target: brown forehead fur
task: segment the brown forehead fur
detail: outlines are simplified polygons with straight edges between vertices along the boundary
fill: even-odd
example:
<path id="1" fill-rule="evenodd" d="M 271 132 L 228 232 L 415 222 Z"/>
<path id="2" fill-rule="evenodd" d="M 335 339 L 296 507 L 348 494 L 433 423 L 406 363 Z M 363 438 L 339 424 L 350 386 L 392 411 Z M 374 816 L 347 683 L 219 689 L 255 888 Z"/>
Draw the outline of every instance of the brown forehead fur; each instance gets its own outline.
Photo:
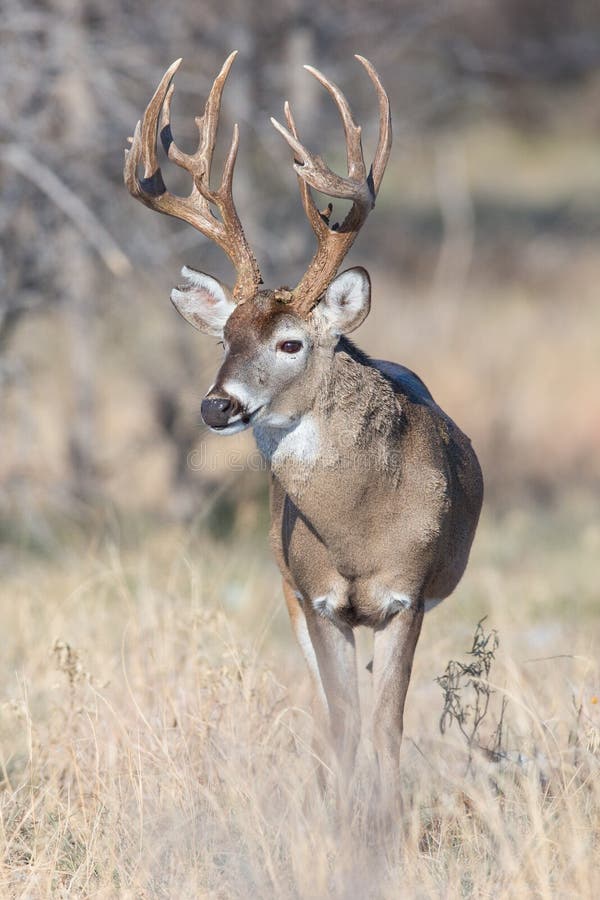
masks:
<path id="1" fill-rule="evenodd" d="M 279 321 L 284 317 L 302 320 L 294 310 L 290 303 L 285 301 L 291 294 L 287 288 L 276 290 L 264 290 L 255 295 L 251 300 L 238 304 L 226 323 L 224 331 L 225 339 L 229 340 L 241 329 L 245 335 L 252 331 L 262 338 L 268 337 L 273 331 Z"/>

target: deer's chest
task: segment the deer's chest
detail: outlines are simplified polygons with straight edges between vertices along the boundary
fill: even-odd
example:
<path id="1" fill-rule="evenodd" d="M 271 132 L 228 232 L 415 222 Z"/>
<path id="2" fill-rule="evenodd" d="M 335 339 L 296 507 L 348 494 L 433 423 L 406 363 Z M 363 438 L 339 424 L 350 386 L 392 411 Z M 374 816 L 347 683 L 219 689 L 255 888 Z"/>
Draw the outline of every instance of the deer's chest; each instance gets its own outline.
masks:
<path id="1" fill-rule="evenodd" d="M 309 481 L 306 485 L 298 484 L 298 493 L 288 490 L 289 480 L 285 490 L 275 475 L 273 478 L 271 543 L 282 572 L 289 575 L 292 581 L 309 596 L 317 596 L 328 592 L 333 584 L 341 580 L 348 584 L 372 570 L 377 552 L 371 540 L 377 531 L 377 524 L 370 521 L 371 515 L 368 505 L 348 501 L 348 494 L 344 490 L 343 479 L 336 473 L 328 491 L 314 489 Z"/>

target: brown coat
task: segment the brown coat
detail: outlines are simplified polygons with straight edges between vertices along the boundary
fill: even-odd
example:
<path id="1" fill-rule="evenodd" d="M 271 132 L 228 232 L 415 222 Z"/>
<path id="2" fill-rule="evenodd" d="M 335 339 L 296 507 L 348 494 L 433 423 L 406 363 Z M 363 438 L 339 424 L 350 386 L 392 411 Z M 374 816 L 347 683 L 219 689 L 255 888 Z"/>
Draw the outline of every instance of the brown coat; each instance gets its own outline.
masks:
<path id="1" fill-rule="evenodd" d="M 320 437 L 319 455 L 313 459 L 282 454 L 267 446 L 271 467 L 272 546 L 283 576 L 302 597 L 313 599 L 335 592 L 337 601 L 333 612 L 352 625 L 382 626 L 389 614 L 384 597 L 387 589 L 404 595 L 415 603 L 444 599 L 454 590 L 465 569 L 481 506 L 483 489 L 481 472 L 470 441 L 434 401 L 421 379 L 403 367 L 370 359 L 344 337 L 339 342 L 328 382 L 310 412 Z M 267 442 L 257 426 L 257 440 L 263 449 Z"/>

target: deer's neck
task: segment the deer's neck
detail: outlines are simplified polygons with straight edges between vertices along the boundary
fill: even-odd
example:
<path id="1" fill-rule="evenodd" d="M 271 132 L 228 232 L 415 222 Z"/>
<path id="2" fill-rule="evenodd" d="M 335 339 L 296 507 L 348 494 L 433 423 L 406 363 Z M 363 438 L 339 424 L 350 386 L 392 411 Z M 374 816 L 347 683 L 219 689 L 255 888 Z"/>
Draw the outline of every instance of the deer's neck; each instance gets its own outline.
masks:
<path id="1" fill-rule="evenodd" d="M 282 428 L 264 426 L 255 428 L 256 443 L 284 488 L 294 497 L 299 498 L 319 479 L 335 484 L 339 475 L 343 477 L 352 472 L 352 482 L 358 485 L 369 476 L 369 470 L 374 462 L 385 469 L 392 436 L 399 428 L 398 406 L 391 383 L 371 364 L 369 359 L 347 339 L 341 338 L 335 353 L 332 366 L 316 393 L 312 404 L 298 419 Z"/>

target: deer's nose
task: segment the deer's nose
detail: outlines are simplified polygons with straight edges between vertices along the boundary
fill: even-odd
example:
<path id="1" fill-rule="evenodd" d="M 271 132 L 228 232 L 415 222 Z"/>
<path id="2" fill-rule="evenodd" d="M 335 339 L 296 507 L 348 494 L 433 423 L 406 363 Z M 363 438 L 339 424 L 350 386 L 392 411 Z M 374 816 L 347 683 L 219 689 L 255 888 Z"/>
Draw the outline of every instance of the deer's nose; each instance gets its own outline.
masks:
<path id="1" fill-rule="evenodd" d="M 221 428 L 227 425 L 230 418 L 237 412 L 238 404 L 236 400 L 229 396 L 223 396 L 209 395 L 202 400 L 201 407 L 201 415 L 204 421 L 209 427 L 216 428 Z"/>

